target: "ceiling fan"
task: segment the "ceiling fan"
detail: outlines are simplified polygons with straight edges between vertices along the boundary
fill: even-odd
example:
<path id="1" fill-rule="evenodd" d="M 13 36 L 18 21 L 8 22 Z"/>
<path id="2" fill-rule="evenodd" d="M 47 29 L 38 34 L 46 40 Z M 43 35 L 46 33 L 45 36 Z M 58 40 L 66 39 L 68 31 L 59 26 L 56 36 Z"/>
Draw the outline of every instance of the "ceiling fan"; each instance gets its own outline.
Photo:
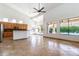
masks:
<path id="1" fill-rule="evenodd" d="M 41 7 L 40 9 L 40 2 L 38 5 L 38 9 L 36 8 L 32 8 L 37 11 L 33 13 L 39 12 L 37 13 L 46 13 L 46 11 L 44 11 L 44 8 L 46 7 Z"/>

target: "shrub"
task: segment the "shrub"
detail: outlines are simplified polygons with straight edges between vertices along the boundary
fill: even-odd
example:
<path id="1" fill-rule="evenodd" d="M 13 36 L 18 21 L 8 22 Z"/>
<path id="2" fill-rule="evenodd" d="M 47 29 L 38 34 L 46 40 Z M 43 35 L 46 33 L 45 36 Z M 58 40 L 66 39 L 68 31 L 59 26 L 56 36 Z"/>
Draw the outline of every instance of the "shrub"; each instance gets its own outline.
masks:
<path id="1" fill-rule="evenodd" d="M 60 27 L 60 32 L 69 32 L 67 31 L 74 33 L 74 32 L 79 33 L 79 26 L 69 26 L 69 29 L 68 26 L 62 26 L 64 27 Z"/>

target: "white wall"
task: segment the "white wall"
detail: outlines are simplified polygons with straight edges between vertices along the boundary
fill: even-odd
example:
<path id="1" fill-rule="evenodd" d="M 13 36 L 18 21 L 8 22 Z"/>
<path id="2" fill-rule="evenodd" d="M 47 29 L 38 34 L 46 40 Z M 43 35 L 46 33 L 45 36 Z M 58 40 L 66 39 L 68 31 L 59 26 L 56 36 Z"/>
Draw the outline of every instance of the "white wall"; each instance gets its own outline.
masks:
<path id="1" fill-rule="evenodd" d="M 44 36 L 48 36 L 55 37 L 56 39 L 56 37 L 61 39 L 65 38 L 63 39 L 71 39 L 69 40 L 76 39 L 76 40 L 79 39 L 79 37 L 75 37 L 75 35 L 74 38 L 73 37 L 73 36 L 67 36 L 56 34 L 48 34 L 47 31 L 47 26 L 45 25 L 49 24 L 47 23 L 52 21 L 55 20 L 61 20 L 63 16 L 63 18 L 68 18 L 75 17 L 79 16 L 79 6 L 78 8 L 79 4 L 78 3 L 74 4 L 76 3 L 68 3 L 70 4 L 66 3 L 64 4 L 63 4 L 55 8 L 50 11 L 47 12 L 44 16 Z M 79 40 L 78 40 L 78 41 L 79 41 Z"/>

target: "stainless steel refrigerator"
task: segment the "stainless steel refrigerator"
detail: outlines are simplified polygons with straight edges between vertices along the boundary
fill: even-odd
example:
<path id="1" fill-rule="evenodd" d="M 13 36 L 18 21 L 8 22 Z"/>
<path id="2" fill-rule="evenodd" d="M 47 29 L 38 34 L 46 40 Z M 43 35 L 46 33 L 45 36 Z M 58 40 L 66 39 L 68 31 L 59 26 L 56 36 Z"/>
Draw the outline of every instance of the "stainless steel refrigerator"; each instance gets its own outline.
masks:
<path id="1" fill-rule="evenodd" d="M 0 42 L 2 42 L 3 38 L 3 24 L 0 24 Z"/>

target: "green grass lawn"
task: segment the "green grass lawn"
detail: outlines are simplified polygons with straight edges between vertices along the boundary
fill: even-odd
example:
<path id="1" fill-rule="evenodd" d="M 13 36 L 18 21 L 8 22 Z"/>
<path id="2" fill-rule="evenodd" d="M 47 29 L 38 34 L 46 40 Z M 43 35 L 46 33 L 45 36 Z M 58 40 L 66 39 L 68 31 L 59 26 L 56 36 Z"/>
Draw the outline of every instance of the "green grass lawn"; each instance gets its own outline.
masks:
<path id="1" fill-rule="evenodd" d="M 68 31 L 72 33 L 75 33 L 73 32 L 78 33 L 79 33 L 79 26 L 69 26 L 69 29 L 68 26 L 63 26 L 61 27 L 60 28 L 60 32 L 68 32 Z"/>

